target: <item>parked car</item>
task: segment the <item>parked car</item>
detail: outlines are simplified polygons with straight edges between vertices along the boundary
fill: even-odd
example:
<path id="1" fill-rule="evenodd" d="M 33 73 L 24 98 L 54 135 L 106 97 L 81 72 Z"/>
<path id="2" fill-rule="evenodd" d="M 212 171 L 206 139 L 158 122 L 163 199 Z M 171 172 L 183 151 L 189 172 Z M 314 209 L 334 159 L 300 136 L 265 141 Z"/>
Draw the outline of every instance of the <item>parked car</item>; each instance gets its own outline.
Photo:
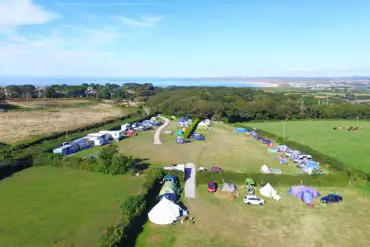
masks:
<path id="1" fill-rule="evenodd" d="M 304 154 L 299 155 L 296 159 L 292 160 L 297 163 L 301 160 L 312 160 L 312 156 L 310 155 Z"/>
<path id="2" fill-rule="evenodd" d="M 290 157 L 295 154 L 298 155 L 300 154 L 300 151 L 296 150 L 290 150 L 286 152 L 285 151 L 285 155 L 288 157 Z"/>
<path id="3" fill-rule="evenodd" d="M 209 182 L 208 185 L 208 192 L 212 193 L 215 192 L 216 192 L 217 188 L 217 184 L 214 182 Z"/>
<path id="4" fill-rule="evenodd" d="M 211 172 L 217 172 L 221 173 L 224 171 L 219 167 L 212 167 L 208 170 Z"/>
<path id="5" fill-rule="evenodd" d="M 244 203 L 248 205 L 252 205 L 250 204 L 257 205 L 264 205 L 265 203 L 266 202 L 262 199 L 257 197 L 258 196 L 252 195 L 246 195 L 244 198 Z"/>
<path id="6" fill-rule="evenodd" d="M 326 196 L 321 198 L 320 201 L 323 203 L 329 204 L 330 203 L 338 203 L 342 201 L 343 201 L 343 200 L 342 196 L 334 194 L 329 194 Z"/>

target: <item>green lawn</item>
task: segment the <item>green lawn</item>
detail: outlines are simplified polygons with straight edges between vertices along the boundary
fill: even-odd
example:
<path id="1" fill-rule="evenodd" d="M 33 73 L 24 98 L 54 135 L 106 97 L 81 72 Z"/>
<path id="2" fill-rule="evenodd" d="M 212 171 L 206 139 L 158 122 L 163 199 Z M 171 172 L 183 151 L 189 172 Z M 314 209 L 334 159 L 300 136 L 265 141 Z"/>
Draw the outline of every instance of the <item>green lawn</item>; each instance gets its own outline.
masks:
<path id="1" fill-rule="evenodd" d="M 370 217 L 367 206 L 370 202 L 370 198 L 361 191 L 354 188 L 318 188 L 323 195 L 332 192 L 339 193 L 345 198 L 342 204 L 324 205 L 316 202 L 317 207 L 313 209 L 308 207 L 301 201 L 295 197 L 287 194 L 289 187 L 275 187 L 283 198 L 278 202 L 265 197 L 266 206 L 250 206 L 243 204 L 242 197 L 235 199 L 221 199 L 212 194 L 206 192 L 206 186 L 198 186 L 197 193 L 197 199 L 184 201 L 190 211 L 191 215 L 195 217 L 195 224 L 175 225 L 156 225 L 148 221 L 137 241 L 137 247 L 169 247 L 173 246 L 180 247 L 237 247 L 252 246 L 259 247 L 265 246 L 288 247 L 325 246 L 339 246 L 343 247 L 362 246 L 370 246 L 370 238 L 366 237 L 370 229 Z"/>
<path id="2" fill-rule="evenodd" d="M 347 120 L 326 121 L 287 121 L 285 128 L 285 136 L 290 140 L 301 143 L 337 159 L 342 161 L 349 166 L 357 168 L 370 173 L 370 164 L 369 147 L 367 143 L 370 138 L 370 122 L 366 121 L 359 121 L 359 124 L 363 129 L 359 131 L 355 132 L 343 130 L 339 131 L 334 131 L 333 128 L 337 126 L 356 126 L 356 121 Z M 248 123 L 247 125 L 273 133 L 280 136 L 283 135 L 283 122 L 266 122 L 256 123 Z"/>
<path id="3" fill-rule="evenodd" d="M 213 126 L 211 131 L 197 130 L 198 133 L 203 133 L 206 137 L 206 142 L 196 141 L 189 144 L 175 144 L 176 135 L 168 135 L 161 133 L 162 145 L 154 145 L 153 142 L 154 131 L 140 132 L 139 136 L 128 138 L 118 142 L 119 150 L 124 154 L 149 160 L 147 161 L 159 167 L 167 166 L 172 163 L 184 163 L 192 161 L 198 167 L 202 166 L 208 168 L 215 165 L 227 170 L 239 172 L 246 172 L 259 173 L 261 165 L 266 164 L 273 168 L 281 168 L 284 174 L 296 174 L 300 171 L 292 166 L 288 166 L 280 165 L 275 158 L 276 154 L 268 153 L 265 145 L 241 134 L 237 134 L 233 132 L 233 127 L 225 124 L 222 124 Z M 90 155 L 97 155 L 102 147 L 98 148 L 90 149 L 81 152 L 75 155 L 82 157 Z M 177 126 L 175 120 L 164 130 L 171 130 L 176 133 Z"/>
<path id="4" fill-rule="evenodd" d="M 5 247 L 16 246 L 38 247 L 63 246 L 87 247 L 98 246 L 101 233 L 105 227 L 115 224 L 120 219 L 120 206 L 125 197 L 139 192 L 143 180 L 138 177 L 115 176 L 70 169 L 46 167 L 34 167 L 15 174 L 8 178 L 1 181 L 0 190 L 1 205 L 0 210 L 0 245 Z"/>

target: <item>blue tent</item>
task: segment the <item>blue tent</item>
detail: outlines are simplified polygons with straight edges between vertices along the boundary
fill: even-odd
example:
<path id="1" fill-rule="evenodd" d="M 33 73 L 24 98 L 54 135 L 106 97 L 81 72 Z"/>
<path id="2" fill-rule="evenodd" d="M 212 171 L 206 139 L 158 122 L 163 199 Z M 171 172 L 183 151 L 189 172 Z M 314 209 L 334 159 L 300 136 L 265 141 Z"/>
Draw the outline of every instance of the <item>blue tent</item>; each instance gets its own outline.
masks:
<path id="1" fill-rule="evenodd" d="M 203 141 L 205 141 L 205 137 L 202 135 L 198 134 L 194 134 L 190 137 L 196 140 Z"/>
<path id="2" fill-rule="evenodd" d="M 239 133 L 245 133 L 247 130 L 244 128 L 235 128 L 234 132 Z"/>
<path id="3" fill-rule="evenodd" d="M 306 186 L 300 185 L 302 186 L 292 186 L 288 192 L 288 194 L 291 194 L 302 200 L 303 202 L 307 204 L 311 204 L 313 199 L 313 198 L 321 196 L 321 194 L 313 187 Z"/>
<path id="4" fill-rule="evenodd" d="M 182 136 L 178 136 L 176 139 L 176 143 L 182 143 L 180 144 L 184 143 L 184 140 Z"/>

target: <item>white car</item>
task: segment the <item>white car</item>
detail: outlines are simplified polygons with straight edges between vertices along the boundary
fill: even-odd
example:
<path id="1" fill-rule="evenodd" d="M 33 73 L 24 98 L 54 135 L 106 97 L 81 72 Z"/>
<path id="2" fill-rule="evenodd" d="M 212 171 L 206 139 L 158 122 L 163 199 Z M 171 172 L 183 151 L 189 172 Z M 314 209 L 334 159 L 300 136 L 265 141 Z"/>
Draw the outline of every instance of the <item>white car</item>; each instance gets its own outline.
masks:
<path id="1" fill-rule="evenodd" d="M 308 160 L 312 160 L 312 156 L 310 155 L 304 154 L 299 155 L 296 159 L 292 160 L 296 163 L 297 163 L 301 160 L 306 160 L 304 159 Z"/>
<path id="2" fill-rule="evenodd" d="M 257 197 L 258 196 L 252 195 L 246 195 L 244 198 L 244 203 L 250 205 L 252 204 L 257 205 L 264 205 L 265 203 L 266 202 L 262 199 Z"/>

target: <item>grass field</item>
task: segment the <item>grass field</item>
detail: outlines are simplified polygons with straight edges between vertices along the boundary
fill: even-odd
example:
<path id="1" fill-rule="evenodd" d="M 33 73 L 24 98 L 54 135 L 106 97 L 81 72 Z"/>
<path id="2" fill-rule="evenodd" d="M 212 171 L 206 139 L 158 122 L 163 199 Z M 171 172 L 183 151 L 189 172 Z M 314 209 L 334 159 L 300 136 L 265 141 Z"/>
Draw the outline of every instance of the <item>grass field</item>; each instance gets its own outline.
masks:
<path id="1" fill-rule="evenodd" d="M 87 105 L 91 105 L 95 103 L 94 102 L 89 100 L 71 99 L 24 99 L 20 100 L 7 100 L 6 103 L 9 104 L 14 105 L 18 107 L 18 110 L 31 110 L 35 109 L 52 110 L 52 108 L 65 108 L 63 107 L 73 108 Z"/>
<path id="2" fill-rule="evenodd" d="M 266 199 L 266 206 L 248 206 L 243 203 L 241 197 L 234 200 L 218 198 L 208 193 L 205 185 L 197 188 L 197 198 L 192 200 L 186 200 L 185 203 L 189 209 L 191 215 L 195 217 L 195 224 L 190 224 L 171 226 L 155 225 L 148 221 L 142 233 L 137 240 L 137 247 L 169 247 L 173 246 L 180 247 L 239 247 L 248 246 L 303 247 L 326 246 L 335 247 L 370 246 L 370 240 L 367 236 L 370 229 L 370 215 L 367 210 L 370 198 L 358 189 L 340 188 L 320 188 L 320 193 L 325 194 L 332 192 L 340 193 L 345 198 L 343 204 L 333 205 L 319 205 L 314 209 L 309 208 L 297 198 L 287 194 L 288 187 L 276 187 L 282 198 L 279 203 L 271 199 Z"/>
<path id="3" fill-rule="evenodd" d="M 112 176 L 89 172 L 61 168 L 43 167 L 35 167 L 23 171 L 1 181 L 0 192 L 1 203 L 0 212 L 0 246 L 9 247 L 9 246 L 46 247 L 55 246 L 82 247 L 98 246 L 100 236 L 105 227 L 115 224 L 120 219 L 120 205 L 127 196 L 137 193 L 141 187 L 142 179 L 138 177 Z"/>
<path id="4" fill-rule="evenodd" d="M 298 170 L 292 166 L 286 166 L 280 165 L 273 154 L 268 153 L 265 146 L 251 138 L 246 137 L 241 134 L 237 134 L 233 132 L 233 127 L 225 124 L 215 126 L 208 132 L 201 130 L 196 131 L 205 135 L 207 141 L 203 142 L 195 141 L 190 144 L 175 144 L 176 135 L 168 135 L 161 133 L 162 145 L 154 145 L 153 142 L 154 131 L 139 132 L 139 136 L 133 137 L 120 141 L 118 145 L 121 153 L 144 159 L 148 159 L 148 161 L 162 167 L 170 164 L 183 163 L 193 161 L 197 167 L 202 166 L 208 168 L 215 165 L 227 170 L 239 172 L 246 172 L 259 173 L 261 165 L 266 164 L 273 168 L 281 168 L 284 174 L 297 174 Z M 98 155 L 102 148 L 95 148 L 82 151 L 74 155 L 81 157 L 85 157 L 89 155 Z M 164 129 L 169 130 L 176 131 L 176 122 L 172 121 L 169 126 Z"/>
<path id="5" fill-rule="evenodd" d="M 370 172 L 370 159 L 367 141 L 370 137 L 370 122 L 366 121 L 359 121 L 359 124 L 363 129 L 359 131 L 355 132 L 343 130 L 339 131 L 334 131 L 333 128 L 337 126 L 356 126 L 356 121 L 341 120 L 333 121 L 328 121 L 287 121 L 285 129 L 287 139 L 304 144 L 310 147 L 337 159 L 352 167 L 360 169 L 367 172 Z M 283 122 L 263 122 L 259 123 L 255 123 L 250 123 L 247 125 L 270 132 L 277 135 L 282 136 L 283 130 Z"/>
<path id="6" fill-rule="evenodd" d="M 129 112 L 129 108 L 125 109 L 116 107 L 109 104 L 88 104 L 90 103 L 77 100 L 48 100 L 44 101 L 38 100 L 36 101 L 23 101 L 16 103 L 31 107 L 42 104 L 49 105 L 49 106 L 41 110 L 23 111 L 13 111 L 2 113 L 0 113 L 0 129 L 5 131 L 0 131 L 0 142 L 13 143 L 37 136 L 47 134 L 63 131 L 80 127 L 125 115 Z"/>

